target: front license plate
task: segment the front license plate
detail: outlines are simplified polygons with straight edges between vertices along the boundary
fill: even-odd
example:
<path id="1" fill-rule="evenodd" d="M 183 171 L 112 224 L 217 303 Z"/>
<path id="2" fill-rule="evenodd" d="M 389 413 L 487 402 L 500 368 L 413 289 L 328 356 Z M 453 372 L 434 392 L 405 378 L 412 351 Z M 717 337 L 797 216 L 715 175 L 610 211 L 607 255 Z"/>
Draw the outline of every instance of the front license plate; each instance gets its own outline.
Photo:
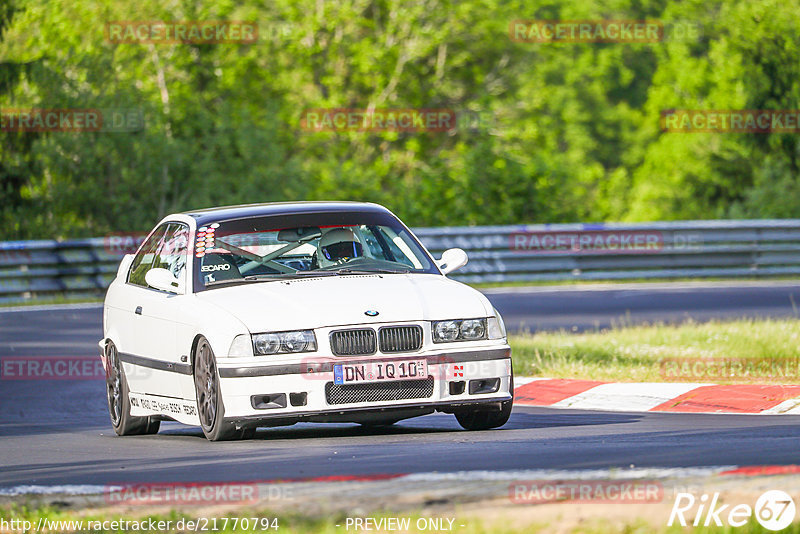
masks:
<path id="1" fill-rule="evenodd" d="M 372 362 L 348 364 L 334 364 L 334 384 L 340 384 L 419 379 L 427 378 L 427 362 L 424 358 L 419 360 L 406 360 L 386 362 Z"/>

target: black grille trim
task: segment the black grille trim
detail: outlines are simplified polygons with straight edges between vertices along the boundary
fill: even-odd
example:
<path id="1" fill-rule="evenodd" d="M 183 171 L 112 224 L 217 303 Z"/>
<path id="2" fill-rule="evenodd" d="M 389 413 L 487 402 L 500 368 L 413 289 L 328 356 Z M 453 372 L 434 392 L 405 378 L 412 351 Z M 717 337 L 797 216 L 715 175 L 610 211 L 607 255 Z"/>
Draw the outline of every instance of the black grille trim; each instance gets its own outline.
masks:
<path id="1" fill-rule="evenodd" d="M 390 353 L 411 352 L 419 350 L 422 346 L 423 342 L 423 336 L 422 327 L 415 325 L 408 325 L 404 326 L 393 326 L 380 328 L 378 333 L 380 350 L 384 353 Z"/>
<path id="2" fill-rule="evenodd" d="M 377 349 L 376 333 L 373 329 L 368 328 L 364 329 L 356 329 L 335 331 L 330 334 L 330 341 L 332 353 L 337 356 L 366 355 L 374 354 Z"/>
<path id="3" fill-rule="evenodd" d="M 434 378 L 430 376 L 426 379 L 347 384 L 336 384 L 332 382 L 328 382 L 325 387 L 326 400 L 329 405 L 369 402 L 376 402 L 428 398 L 432 397 L 434 388 Z"/>

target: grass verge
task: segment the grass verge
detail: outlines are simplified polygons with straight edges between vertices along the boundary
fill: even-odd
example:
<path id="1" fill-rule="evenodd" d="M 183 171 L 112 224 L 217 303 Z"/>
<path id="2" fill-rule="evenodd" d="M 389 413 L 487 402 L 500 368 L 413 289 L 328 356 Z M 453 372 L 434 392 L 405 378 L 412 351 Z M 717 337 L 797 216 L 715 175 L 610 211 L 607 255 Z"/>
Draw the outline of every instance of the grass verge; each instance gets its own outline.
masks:
<path id="1" fill-rule="evenodd" d="M 690 362 L 716 360 L 766 362 L 800 362 L 800 319 L 775 320 L 765 319 L 702 323 L 688 322 L 678 325 L 654 325 L 634 326 L 576 334 L 563 331 L 508 336 L 512 347 L 515 375 L 630 382 L 665 381 L 664 363 L 676 360 Z M 781 376 L 764 373 L 757 376 L 729 374 L 727 380 L 712 374 L 713 380 L 703 380 L 701 375 L 691 381 L 744 382 L 762 381 L 767 382 L 800 383 L 800 364 L 790 368 L 795 372 Z"/>
<path id="2" fill-rule="evenodd" d="M 460 534 L 585 533 L 609 534 L 654 533 L 675 534 L 689 531 L 698 534 L 717 534 L 736 532 L 744 534 L 758 534 L 771 532 L 752 519 L 741 528 L 721 527 L 667 527 L 632 514 L 629 519 L 607 518 L 600 512 L 596 518 L 582 521 L 578 526 L 573 523 L 568 526 L 552 520 L 516 520 L 505 512 L 506 521 L 465 518 L 458 519 L 451 514 L 398 514 L 383 512 L 357 515 L 363 520 L 368 517 L 373 523 L 356 527 L 347 524 L 347 516 L 343 515 L 324 517 L 293 512 L 277 515 L 267 510 L 242 510 L 223 516 L 212 514 L 195 514 L 173 510 L 162 514 L 115 514 L 103 511 L 64 511 L 51 507 L 31 508 L 24 506 L 0 507 L 0 519 L 14 525 L 24 524 L 24 529 L 6 528 L 2 532 L 35 532 L 39 534 L 80 532 L 84 533 L 129 532 L 163 534 L 201 531 L 227 533 L 254 532 L 283 532 L 297 534 L 334 534 L 340 532 L 390 531 L 409 532 L 456 532 Z M 800 534 L 800 524 L 794 523 L 781 532 Z"/>

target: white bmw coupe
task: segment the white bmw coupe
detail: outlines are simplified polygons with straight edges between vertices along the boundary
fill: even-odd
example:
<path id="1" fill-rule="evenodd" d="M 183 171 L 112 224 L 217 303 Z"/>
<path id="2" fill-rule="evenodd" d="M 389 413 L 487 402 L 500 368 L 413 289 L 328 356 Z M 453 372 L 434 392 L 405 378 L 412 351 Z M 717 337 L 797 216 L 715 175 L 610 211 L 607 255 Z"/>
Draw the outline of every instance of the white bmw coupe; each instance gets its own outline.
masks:
<path id="1" fill-rule="evenodd" d="M 106 295 L 101 353 L 107 376 L 108 405 L 113 428 L 118 435 L 154 434 L 163 419 L 201 426 L 206 437 L 212 441 L 252 437 L 257 427 L 289 425 L 299 422 L 351 422 L 382 426 L 437 411 L 454 414 L 463 429 L 480 430 L 501 427 L 509 418 L 513 400 L 512 356 L 501 317 L 482 293 L 445 276 L 468 262 L 462 249 L 448 250 L 435 261 L 410 230 L 388 210 L 378 205 L 349 202 L 306 202 L 263 204 L 206 209 L 166 216 L 151 232 L 134 255 L 125 256 Z"/>

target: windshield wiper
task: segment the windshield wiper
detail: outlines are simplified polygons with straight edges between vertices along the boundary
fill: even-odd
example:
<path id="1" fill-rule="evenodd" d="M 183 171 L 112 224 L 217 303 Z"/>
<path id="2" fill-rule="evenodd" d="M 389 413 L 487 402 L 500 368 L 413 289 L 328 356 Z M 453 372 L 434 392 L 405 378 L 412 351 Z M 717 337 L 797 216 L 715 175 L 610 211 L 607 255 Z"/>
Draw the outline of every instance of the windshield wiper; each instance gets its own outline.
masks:
<path id="1" fill-rule="evenodd" d="M 268 279 L 258 279 L 251 277 L 245 277 L 243 278 L 238 278 L 219 280 L 215 280 L 206 282 L 203 284 L 207 287 L 219 285 L 234 284 L 239 284 L 249 282 L 260 281 L 264 281 Z"/>
<path id="2" fill-rule="evenodd" d="M 265 274 L 251 275 L 244 277 L 245 280 L 252 281 L 260 281 L 273 279 L 277 280 L 284 279 L 289 279 L 297 277 L 304 277 L 327 276 L 338 274 L 333 271 L 298 271 L 293 273 L 285 273 Z"/>
<path id="3" fill-rule="evenodd" d="M 342 275 L 358 275 L 381 274 L 405 274 L 409 272 L 408 270 L 376 269 L 363 269 L 341 268 L 336 270 L 324 270 L 298 271 L 294 273 L 279 273 L 251 275 L 240 278 L 210 281 L 205 283 L 206 287 L 210 286 L 251 282 L 275 281 L 307 277 L 322 277 Z"/>
<path id="4" fill-rule="evenodd" d="M 331 272 L 335 272 L 337 274 L 407 274 L 410 270 L 394 269 L 383 269 L 379 268 L 373 269 L 357 269 L 349 268 L 345 267 Z"/>
<path id="5" fill-rule="evenodd" d="M 241 279 L 248 281 L 261 281 L 273 279 L 279 279 L 287 275 L 280 273 L 276 273 L 274 274 L 267 274 L 251 275 L 245 276 Z"/>

